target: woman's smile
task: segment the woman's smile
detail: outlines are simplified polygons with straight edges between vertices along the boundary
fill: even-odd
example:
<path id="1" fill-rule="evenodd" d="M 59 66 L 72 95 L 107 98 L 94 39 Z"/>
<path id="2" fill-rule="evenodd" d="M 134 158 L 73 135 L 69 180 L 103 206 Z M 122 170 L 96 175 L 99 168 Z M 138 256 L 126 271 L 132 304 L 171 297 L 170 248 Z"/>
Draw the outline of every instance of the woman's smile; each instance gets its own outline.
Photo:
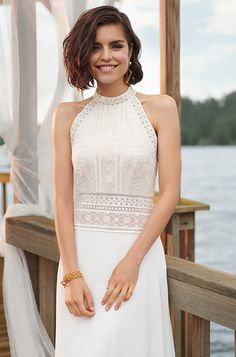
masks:
<path id="1" fill-rule="evenodd" d="M 129 48 L 127 39 L 124 30 L 120 24 L 107 24 L 105 25 L 101 25 L 97 28 L 96 32 L 96 36 L 94 40 L 93 46 L 93 50 L 90 57 L 89 61 L 90 67 L 90 72 L 97 82 L 98 86 L 105 85 L 110 85 L 115 82 L 120 82 L 121 87 L 124 87 L 124 77 L 129 67 L 129 61 L 131 56 L 132 50 Z"/>
<path id="2" fill-rule="evenodd" d="M 96 67 L 102 72 L 105 73 L 109 72 L 109 73 L 113 71 L 118 65 L 101 65 Z"/>

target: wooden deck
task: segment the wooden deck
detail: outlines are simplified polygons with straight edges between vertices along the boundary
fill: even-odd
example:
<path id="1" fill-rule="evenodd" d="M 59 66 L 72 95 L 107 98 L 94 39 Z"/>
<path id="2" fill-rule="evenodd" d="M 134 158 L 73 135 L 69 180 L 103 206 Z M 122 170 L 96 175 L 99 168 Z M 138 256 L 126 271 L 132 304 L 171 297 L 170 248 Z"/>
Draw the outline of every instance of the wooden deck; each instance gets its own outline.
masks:
<path id="1" fill-rule="evenodd" d="M 167 255 L 166 257 L 170 303 L 171 307 L 173 320 L 172 319 L 176 353 L 176 357 L 210 357 L 210 323 L 211 321 L 236 331 L 236 276 L 192 262 L 180 258 Z M 24 250 L 29 259 L 28 263 L 34 284 L 33 285 L 41 317 L 52 341 L 54 343 L 55 329 L 55 297 L 56 277 L 55 273 L 59 258 L 59 252 L 55 233 L 54 220 L 45 217 L 35 216 L 24 216 L 22 217 L 8 217 L 6 221 L 6 226 L 7 242 Z M 182 321 L 189 321 L 188 326 L 184 330 L 182 322 L 178 320 L 183 312 L 188 315 L 188 320 Z M 236 333 L 235 331 L 234 354 L 236 356 Z M 41 287 L 47 283 L 47 289 Z M 31 240 L 27 239 L 30 235 Z M 181 314 L 176 313 L 180 310 Z"/>
<path id="2" fill-rule="evenodd" d="M 8 337 L 6 325 L 6 321 L 5 321 L 3 304 L 2 287 L 3 266 L 3 259 L 4 258 L 0 257 L 0 356 L 3 357 L 10 357 L 10 351 Z"/>

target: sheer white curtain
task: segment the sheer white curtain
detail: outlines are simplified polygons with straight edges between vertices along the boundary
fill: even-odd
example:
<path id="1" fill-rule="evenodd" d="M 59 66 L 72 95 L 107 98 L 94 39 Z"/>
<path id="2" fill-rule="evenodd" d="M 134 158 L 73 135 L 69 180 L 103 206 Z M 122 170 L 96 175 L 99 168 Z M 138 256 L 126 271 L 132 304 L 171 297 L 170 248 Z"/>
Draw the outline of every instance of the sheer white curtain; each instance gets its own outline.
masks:
<path id="1" fill-rule="evenodd" d="M 54 348 L 44 327 L 37 309 L 24 252 L 20 249 L 5 243 L 5 218 L 10 216 L 29 215 L 41 215 L 53 217 L 53 195 L 51 171 L 51 123 L 53 110 L 58 103 L 64 100 L 71 88 L 67 83 L 63 64 L 62 51 L 62 41 L 82 11 L 101 5 L 118 5 L 118 1 L 102 1 L 90 0 L 86 1 L 68 0 L 41 0 L 51 12 L 56 26 L 57 40 L 58 73 L 56 86 L 44 118 L 37 118 L 37 85 L 36 48 L 34 37 L 36 38 L 36 15 L 35 0 L 3 0 L 1 7 L 0 46 L 0 132 L 11 155 L 11 181 L 16 199 L 19 203 L 11 204 L 8 208 L 0 228 L 0 253 L 4 258 L 3 297 L 12 357 L 38 356 L 46 357 L 54 355 Z M 74 91 L 71 99 L 75 98 L 80 99 L 78 92 Z"/>

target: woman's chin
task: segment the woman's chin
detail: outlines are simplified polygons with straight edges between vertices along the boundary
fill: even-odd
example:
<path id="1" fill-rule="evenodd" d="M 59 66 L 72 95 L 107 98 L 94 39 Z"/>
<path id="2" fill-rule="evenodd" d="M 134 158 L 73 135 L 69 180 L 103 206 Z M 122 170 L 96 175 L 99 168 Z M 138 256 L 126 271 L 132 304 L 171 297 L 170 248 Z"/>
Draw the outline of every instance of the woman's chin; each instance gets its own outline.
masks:
<path id="1" fill-rule="evenodd" d="M 97 83 L 102 85 L 105 84 L 111 84 L 116 82 L 116 83 L 120 81 L 123 83 L 124 79 L 123 80 L 123 76 L 118 77 L 112 76 L 99 76 L 98 78 L 98 75 L 96 79 L 95 77 Z"/>
<path id="2" fill-rule="evenodd" d="M 111 84 L 118 81 L 122 79 L 123 78 L 119 78 L 109 77 L 107 76 L 106 78 L 102 77 L 104 78 L 98 77 L 100 78 L 96 78 L 97 83 L 102 84 Z"/>

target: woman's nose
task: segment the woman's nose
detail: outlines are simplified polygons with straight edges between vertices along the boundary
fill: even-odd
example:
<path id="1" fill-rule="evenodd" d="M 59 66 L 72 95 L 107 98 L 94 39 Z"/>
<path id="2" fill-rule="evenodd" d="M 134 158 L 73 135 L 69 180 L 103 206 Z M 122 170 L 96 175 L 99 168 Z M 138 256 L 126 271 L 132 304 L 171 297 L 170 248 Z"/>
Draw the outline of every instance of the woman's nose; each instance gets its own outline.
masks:
<path id="1" fill-rule="evenodd" d="M 101 58 L 105 60 L 110 60 L 111 58 L 111 52 L 109 48 L 103 48 L 102 52 L 101 53 Z"/>

